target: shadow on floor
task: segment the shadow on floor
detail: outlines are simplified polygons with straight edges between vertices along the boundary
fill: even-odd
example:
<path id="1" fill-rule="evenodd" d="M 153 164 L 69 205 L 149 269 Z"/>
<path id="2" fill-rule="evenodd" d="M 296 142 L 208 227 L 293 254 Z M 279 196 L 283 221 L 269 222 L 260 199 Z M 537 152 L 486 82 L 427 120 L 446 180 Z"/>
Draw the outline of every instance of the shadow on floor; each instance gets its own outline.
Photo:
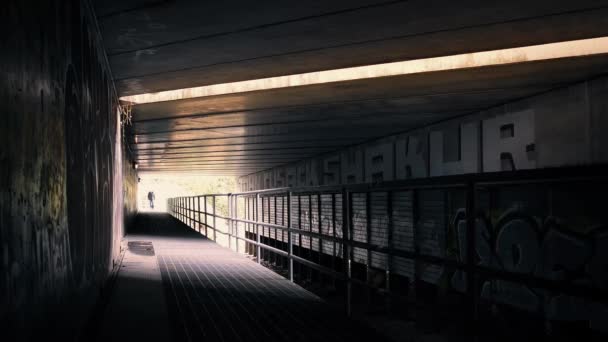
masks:
<path id="1" fill-rule="evenodd" d="M 156 325 L 169 326 L 175 341 L 235 341 L 239 342 L 270 341 L 300 342 L 317 341 L 383 341 L 375 333 L 360 324 L 347 319 L 342 312 L 338 311 L 317 296 L 274 272 L 227 248 L 221 247 L 168 214 L 156 213 L 142 213 L 137 216 L 135 227 L 128 231 L 129 251 L 133 260 L 130 277 L 123 277 L 123 288 L 130 289 L 135 274 L 137 278 L 157 279 L 158 282 L 139 283 L 139 286 L 147 286 L 151 291 L 124 291 L 121 301 L 125 302 L 118 306 L 120 312 L 128 312 L 123 317 L 137 316 L 137 310 L 151 310 L 146 297 L 155 291 L 155 297 L 162 296 L 167 320 L 156 322 L 150 320 L 147 324 L 152 327 Z M 157 268 L 139 271 L 145 264 L 145 258 L 154 258 Z M 154 255 L 148 251 L 149 243 L 153 244 Z M 133 324 L 140 324 L 139 318 Z"/>
<path id="2" fill-rule="evenodd" d="M 127 235 L 143 235 L 158 238 L 162 237 L 175 238 L 200 239 L 206 239 L 205 237 L 187 226 L 167 213 L 141 213 L 138 214 L 132 227 L 127 230 Z"/>

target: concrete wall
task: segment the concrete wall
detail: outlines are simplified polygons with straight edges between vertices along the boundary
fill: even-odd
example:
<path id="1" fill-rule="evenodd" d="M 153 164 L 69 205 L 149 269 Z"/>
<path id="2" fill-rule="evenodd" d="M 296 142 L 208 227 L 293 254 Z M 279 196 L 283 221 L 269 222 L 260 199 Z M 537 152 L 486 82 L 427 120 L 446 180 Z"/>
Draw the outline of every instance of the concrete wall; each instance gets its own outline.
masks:
<path id="1" fill-rule="evenodd" d="M 139 178 L 131 157 L 131 152 L 127 150 L 127 145 L 123 134 L 122 155 L 121 153 L 122 161 L 121 165 L 122 167 L 122 186 L 118 188 L 116 193 L 122 192 L 123 204 L 123 208 L 122 217 L 118 217 L 123 220 L 123 233 L 127 232 L 127 228 L 133 227 L 138 208 L 137 202 L 137 198 Z"/>
<path id="2" fill-rule="evenodd" d="M 80 333 L 107 277 L 120 255 L 120 243 L 123 233 L 123 217 L 132 216 L 136 183 L 134 172 L 128 169 L 129 162 L 123 152 L 121 125 L 114 91 L 94 22 L 86 3 L 54 0 L 50 1 L 7 1 L 1 7 L 0 20 L 6 28 L 0 38 L 0 100 L 1 106 L 0 135 L 0 309 L 0 323 L 4 336 L 19 336 L 23 340 L 56 335 L 70 338 Z"/>
<path id="3" fill-rule="evenodd" d="M 604 163 L 608 162 L 608 138 L 604 133 L 608 128 L 608 77 L 603 77 L 506 104 L 464 117 L 426 127 L 413 131 L 383 138 L 363 145 L 353 146 L 346 149 L 249 175 L 240 178 L 241 190 L 256 190 L 274 187 L 271 182 L 260 182 L 258 174 L 271 174 L 273 170 L 297 169 L 296 182 L 286 182 L 292 186 L 327 185 L 385 181 L 389 180 L 472 173 L 502 171 Z"/>
<path id="4" fill-rule="evenodd" d="M 468 116 L 360 145 L 277 168 L 305 170 L 304 182 L 289 185 L 316 185 L 309 181 L 309 175 L 321 173 L 320 184 L 331 185 L 487 172 L 608 163 L 608 88 L 608 77 L 602 77 L 510 103 Z M 478 192 L 478 216 L 476 253 L 481 260 L 480 265 L 502 271 L 554 280 L 566 284 L 581 284 L 597 290 L 608 286 L 607 250 L 608 224 L 605 214 L 605 181 L 547 186 L 497 186 Z M 438 189 L 413 192 L 408 190 L 371 192 L 368 200 L 363 193 L 352 193 L 352 227 L 355 240 L 412 252 L 417 245 L 421 254 L 464 262 L 466 253 L 465 193 L 461 190 Z M 484 302 L 479 306 L 489 331 L 495 330 L 497 334 L 542 334 L 582 336 L 608 333 L 608 304 L 586 298 L 528 286 L 522 283 L 482 277 L 478 295 Z M 372 252 L 369 261 L 366 250 L 354 248 L 354 264 L 367 264 L 381 275 L 387 268 L 409 286 L 419 286 L 416 291 L 430 308 L 430 303 L 446 301 L 457 302 L 454 298 L 445 299 L 442 294 L 466 292 L 464 273 L 445 267 L 395 256 L 389 264 L 386 254 Z M 292 201 L 292 225 L 294 229 L 313 230 L 332 219 L 331 211 L 321 209 L 321 216 L 317 217 L 318 209 L 331 205 L 331 198 L 320 199 L 293 196 Z M 242 190 L 263 189 L 266 184 L 256 182 L 258 173 L 240 178 Z M 293 244 L 320 253 L 318 242 L 302 239 Z M 389 243 L 387 231 L 389 216 L 394 219 L 393 240 Z M 322 252 L 339 256 L 341 252 L 324 246 Z M 460 311 L 455 304 L 452 317 L 460 317 L 467 309 Z M 298 211 L 297 201 L 304 201 L 305 205 Z M 446 316 L 446 307 L 440 307 L 441 314 Z M 342 231 L 341 222 L 337 222 L 337 231 Z M 434 324 L 449 324 L 440 322 L 434 317 Z M 272 208 L 264 217 L 271 217 Z M 263 237 L 273 238 L 264 231 Z"/>

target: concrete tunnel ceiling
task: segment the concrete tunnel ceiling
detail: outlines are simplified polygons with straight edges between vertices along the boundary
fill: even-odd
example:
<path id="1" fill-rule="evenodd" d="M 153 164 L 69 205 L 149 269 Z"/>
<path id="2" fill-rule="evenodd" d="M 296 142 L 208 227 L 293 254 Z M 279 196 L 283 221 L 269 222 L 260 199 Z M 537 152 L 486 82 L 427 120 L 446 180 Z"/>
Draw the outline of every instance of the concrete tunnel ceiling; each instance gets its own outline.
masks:
<path id="1" fill-rule="evenodd" d="M 242 1 L 220 2 L 191 1 L 99 0 L 95 5 L 113 75 L 121 97 L 338 69 L 417 60 L 602 37 L 608 36 L 608 4 L 605 0 L 559 1 L 506 1 L 499 3 L 484 1 L 375 1 L 365 0 L 307 1 Z M 592 53 L 502 64 L 494 63 L 469 67 L 304 85 L 297 87 L 259 88 L 252 91 L 233 91 L 211 96 L 199 96 L 133 105 L 134 136 L 130 138 L 140 169 L 150 171 L 201 171 L 211 174 L 243 175 L 335 150 L 372 139 L 464 115 L 604 74 L 608 71 L 608 57 L 604 40 L 595 40 L 597 47 Z"/>

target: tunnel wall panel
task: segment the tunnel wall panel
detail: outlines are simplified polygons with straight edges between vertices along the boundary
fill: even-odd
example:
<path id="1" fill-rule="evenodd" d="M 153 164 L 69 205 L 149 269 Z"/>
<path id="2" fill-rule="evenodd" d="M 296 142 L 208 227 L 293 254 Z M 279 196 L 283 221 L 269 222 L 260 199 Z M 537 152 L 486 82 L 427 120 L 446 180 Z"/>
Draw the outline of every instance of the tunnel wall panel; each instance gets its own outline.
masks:
<path id="1" fill-rule="evenodd" d="M 396 135 L 381 138 L 370 142 L 278 167 L 287 170 L 287 186 L 329 185 L 359 183 L 371 183 L 382 180 L 417 178 L 436 176 L 530 169 L 608 163 L 608 141 L 604 133 L 608 128 L 608 77 L 604 76 L 499 106 L 477 113 Z M 240 178 L 249 179 L 268 171 L 263 171 Z M 268 188 L 259 183 L 257 189 Z"/>
<path id="2" fill-rule="evenodd" d="M 3 3 L 0 19 L 8 30 L 0 39 L 0 68 L 1 138 L 0 167 L 0 322 L 4 336 L 17 336 L 23 340 L 53 336 L 70 338 L 85 333 L 83 329 L 109 273 L 118 263 L 123 233 L 123 217 L 133 217 L 136 177 L 123 151 L 121 126 L 117 100 L 98 35 L 95 22 L 86 2 L 72 1 L 9 1 Z"/>
<path id="3" fill-rule="evenodd" d="M 315 157 L 322 169 L 321 185 L 333 185 L 391 180 L 385 174 L 404 179 L 487 172 L 523 170 L 608 163 L 608 77 L 600 77 L 492 108 L 485 111 Z M 557 185 L 502 185 L 479 191 L 476 204 L 482 218 L 477 223 L 475 252 L 483 265 L 497 270 L 554 280 L 566 284 L 584 284 L 591 288 L 606 288 L 608 277 L 604 246 L 607 240 L 604 198 L 607 184 L 590 182 Z M 465 192 L 461 189 L 392 191 L 392 249 L 417 252 L 440 259 L 462 262 L 466 261 Z M 604 302 L 545 289 L 540 289 L 521 283 L 479 276 L 480 309 L 491 312 L 492 325 L 501 320 L 524 323 L 541 335 L 546 327 L 576 331 L 608 332 L 608 305 Z M 426 303 L 440 301 L 445 293 L 465 293 L 467 287 L 465 274 L 440 264 L 397 256 L 388 261 L 385 255 L 355 247 L 352 251 L 352 260 L 356 264 L 380 271 L 387 269 L 404 281 L 406 287 L 415 286 Z M 385 246 L 388 229 L 387 193 L 372 191 L 367 198 L 365 193 L 352 193 L 352 232 L 354 240 Z M 332 221 L 331 211 L 323 207 L 320 218 L 310 214 L 307 206 L 298 209 L 298 196 L 292 199 L 292 228 L 308 230 L 311 223 Z M 311 165 L 311 159 L 280 167 L 301 170 L 304 165 Z M 332 254 L 331 244 L 323 243 L 324 254 Z M 341 205 L 337 204 L 336 218 L 341 219 Z M 341 222 L 336 223 L 338 237 L 342 234 Z M 303 238 L 301 245 L 310 249 L 308 240 Z M 513 329 L 525 333 L 528 329 Z"/>

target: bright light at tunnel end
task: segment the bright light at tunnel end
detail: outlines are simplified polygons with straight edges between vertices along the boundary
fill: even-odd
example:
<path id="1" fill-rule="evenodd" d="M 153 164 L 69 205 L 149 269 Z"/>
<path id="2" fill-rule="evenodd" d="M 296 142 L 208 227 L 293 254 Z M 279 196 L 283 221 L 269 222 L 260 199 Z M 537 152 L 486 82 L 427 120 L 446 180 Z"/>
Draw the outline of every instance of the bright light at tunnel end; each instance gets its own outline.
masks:
<path id="1" fill-rule="evenodd" d="M 588 56 L 608 53 L 608 37 L 594 38 L 495 50 L 437 57 L 346 68 L 313 72 L 211 85 L 195 87 L 121 97 L 122 101 L 133 104 L 141 104 L 194 98 L 292 87 L 393 76 L 473 68 L 538 61 L 565 58 Z"/>

